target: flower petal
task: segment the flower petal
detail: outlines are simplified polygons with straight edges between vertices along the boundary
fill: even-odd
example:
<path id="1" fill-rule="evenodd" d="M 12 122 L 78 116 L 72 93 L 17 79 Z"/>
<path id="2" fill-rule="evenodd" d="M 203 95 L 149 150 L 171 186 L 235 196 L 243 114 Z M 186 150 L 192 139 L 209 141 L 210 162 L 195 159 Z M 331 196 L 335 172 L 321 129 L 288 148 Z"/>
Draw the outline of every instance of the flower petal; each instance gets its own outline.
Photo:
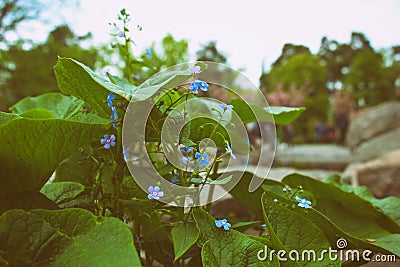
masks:
<path id="1" fill-rule="evenodd" d="M 222 220 L 216 220 L 215 223 L 217 227 L 222 227 L 223 223 L 222 225 Z"/>

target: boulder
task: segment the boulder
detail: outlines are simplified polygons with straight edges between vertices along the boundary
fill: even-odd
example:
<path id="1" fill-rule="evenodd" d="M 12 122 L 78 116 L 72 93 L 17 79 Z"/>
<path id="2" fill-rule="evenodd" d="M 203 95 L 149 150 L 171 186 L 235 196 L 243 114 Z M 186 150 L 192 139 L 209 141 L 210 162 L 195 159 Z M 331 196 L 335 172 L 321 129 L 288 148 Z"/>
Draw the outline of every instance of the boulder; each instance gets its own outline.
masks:
<path id="1" fill-rule="evenodd" d="M 305 169 L 310 168 L 319 169 L 338 170 L 340 171 L 344 169 L 351 160 L 351 156 L 348 148 L 340 146 L 328 144 L 306 144 L 302 145 L 297 145 L 288 148 L 278 147 L 275 159 L 275 163 L 279 166 L 294 167 L 298 169 Z"/>
<path id="2" fill-rule="evenodd" d="M 389 196 L 395 196 L 400 197 L 400 148 L 376 159 L 363 163 L 354 163 L 349 165 L 344 172 L 342 176 L 342 179 L 349 181 L 353 186 L 364 185 L 369 187 L 374 195 L 378 198 L 383 198 Z"/>
<path id="3" fill-rule="evenodd" d="M 386 132 L 394 129 L 400 126 L 400 102 L 387 102 L 371 108 L 370 108 L 359 115 L 350 123 L 347 133 L 346 140 L 347 146 L 351 149 L 368 140 L 374 137 Z"/>
<path id="4" fill-rule="evenodd" d="M 352 162 L 365 162 L 374 159 L 392 151 L 400 148 L 400 127 L 394 129 L 381 134 L 369 140 L 364 142 L 357 146 L 352 150 Z"/>

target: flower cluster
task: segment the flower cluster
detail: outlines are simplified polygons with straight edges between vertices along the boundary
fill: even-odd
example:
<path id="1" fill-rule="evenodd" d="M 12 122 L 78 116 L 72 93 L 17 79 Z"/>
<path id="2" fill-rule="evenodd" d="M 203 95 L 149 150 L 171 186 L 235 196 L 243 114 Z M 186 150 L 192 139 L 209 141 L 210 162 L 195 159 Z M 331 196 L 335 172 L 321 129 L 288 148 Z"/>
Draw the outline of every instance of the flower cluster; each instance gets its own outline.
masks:
<path id="1" fill-rule="evenodd" d="M 201 158 L 200 159 L 198 163 L 198 165 L 200 168 L 203 164 L 206 168 L 209 165 L 209 161 L 207 159 L 208 155 L 205 151 L 202 155 L 200 152 L 196 152 L 195 157 L 197 159 Z"/>
<path id="2" fill-rule="evenodd" d="M 191 83 L 189 88 L 191 92 L 196 93 L 198 93 L 198 89 L 199 89 L 205 92 L 206 91 L 208 90 L 208 86 L 209 86 L 205 81 L 197 80 L 195 80 L 195 81 Z"/>
<path id="3" fill-rule="evenodd" d="M 117 128 L 117 125 L 116 120 L 117 122 L 119 118 L 118 115 L 116 108 L 113 104 L 113 100 L 115 99 L 115 95 L 111 92 L 110 92 L 107 98 L 107 104 L 109 108 L 110 106 L 112 113 L 111 117 L 110 115 L 110 120 L 113 122 L 112 125 L 115 128 Z"/>
<path id="4" fill-rule="evenodd" d="M 215 220 L 215 223 L 218 228 L 219 228 L 223 227 L 225 231 L 226 230 L 229 230 L 231 226 L 231 224 L 225 219 L 221 219 L 223 220 Z"/>

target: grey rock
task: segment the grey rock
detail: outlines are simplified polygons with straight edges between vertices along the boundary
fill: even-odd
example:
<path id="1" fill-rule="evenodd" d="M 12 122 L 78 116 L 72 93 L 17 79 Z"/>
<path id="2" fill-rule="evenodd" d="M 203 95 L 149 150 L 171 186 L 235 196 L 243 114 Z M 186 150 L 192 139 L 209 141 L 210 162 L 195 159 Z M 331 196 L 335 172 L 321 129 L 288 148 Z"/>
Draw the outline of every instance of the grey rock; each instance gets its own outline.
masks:
<path id="1" fill-rule="evenodd" d="M 400 149 L 400 127 L 382 134 L 367 141 L 354 148 L 352 151 L 352 162 L 365 162 L 376 158 L 386 154 L 391 151 L 398 149 Z"/>
<path id="2" fill-rule="evenodd" d="M 354 163 L 348 166 L 342 175 L 342 179 L 349 182 L 354 186 L 365 185 L 369 187 L 374 195 L 378 198 L 383 198 L 389 196 L 395 196 L 400 197 L 400 149 L 399 149 L 373 160 L 363 163 Z"/>
<path id="3" fill-rule="evenodd" d="M 351 122 L 347 133 L 346 140 L 348 147 L 352 149 L 358 145 L 374 137 L 383 133 L 391 130 L 395 128 L 400 127 L 400 102 L 388 102 L 379 105 L 375 107 L 370 108 L 361 114 L 357 117 Z"/>
<path id="4" fill-rule="evenodd" d="M 289 166 L 299 168 L 306 168 L 327 169 L 340 170 L 344 169 L 347 164 L 351 161 L 351 156 L 349 150 L 345 147 L 335 145 L 325 144 L 308 144 L 306 145 L 296 145 L 292 147 L 286 148 L 278 148 L 275 159 L 276 163 L 281 166 Z"/>

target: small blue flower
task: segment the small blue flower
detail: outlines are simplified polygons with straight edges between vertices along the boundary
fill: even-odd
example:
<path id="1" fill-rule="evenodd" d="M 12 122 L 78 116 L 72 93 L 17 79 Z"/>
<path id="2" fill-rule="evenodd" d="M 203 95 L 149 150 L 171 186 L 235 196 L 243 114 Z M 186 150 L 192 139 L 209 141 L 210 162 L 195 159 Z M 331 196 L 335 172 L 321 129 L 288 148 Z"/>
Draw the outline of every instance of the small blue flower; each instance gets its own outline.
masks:
<path id="1" fill-rule="evenodd" d="M 141 76 L 137 75 L 132 74 L 132 78 L 138 80 L 141 78 L 139 77 Z"/>
<path id="2" fill-rule="evenodd" d="M 267 225 L 265 223 L 260 225 L 263 227 L 266 227 Z"/>
<path id="3" fill-rule="evenodd" d="M 110 92 L 107 98 L 107 101 L 108 107 L 111 107 L 109 108 L 113 107 L 113 103 L 111 102 L 115 99 L 115 95 L 111 92 Z"/>
<path id="4" fill-rule="evenodd" d="M 304 199 L 301 198 L 297 196 L 295 196 L 295 198 L 298 202 L 298 206 L 303 208 L 310 209 L 312 208 L 311 203 L 311 201 Z"/>
<path id="5" fill-rule="evenodd" d="M 221 219 L 223 220 L 215 220 L 215 225 L 219 228 L 223 227 L 225 230 L 229 230 L 231 226 L 231 224 L 225 219 Z"/>
<path id="6" fill-rule="evenodd" d="M 177 177 L 173 177 L 170 181 L 171 181 L 171 183 L 175 184 L 179 183 L 179 179 Z"/>
<path id="7" fill-rule="evenodd" d="M 160 187 L 158 186 L 152 187 L 154 186 L 150 186 L 148 189 L 149 193 L 148 195 L 148 199 L 154 199 L 158 200 L 159 198 L 164 196 L 164 192 L 162 191 L 160 191 Z"/>
<path id="8" fill-rule="evenodd" d="M 147 58 L 151 58 L 152 56 L 152 50 L 148 48 L 149 49 L 144 50 L 146 51 L 146 56 Z"/>
<path id="9" fill-rule="evenodd" d="M 209 165 L 209 161 L 207 159 L 208 155 L 205 151 L 201 156 L 201 153 L 197 152 L 196 151 L 195 158 L 197 159 L 201 158 L 198 163 L 198 166 L 201 167 L 202 165 L 207 166 Z"/>
<path id="10" fill-rule="evenodd" d="M 180 150 L 187 153 L 191 152 L 194 148 L 191 146 L 182 146 L 184 147 L 180 147 Z"/>
<path id="11" fill-rule="evenodd" d="M 233 159 L 236 159 L 236 156 L 234 155 L 230 146 L 229 143 L 226 143 L 227 147 L 225 148 L 227 153 L 229 153 Z"/>
<path id="12" fill-rule="evenodd" d="M 115 136 L 113 135 L 109 136 L 108 134 L 105 134 L 103 139 L 101 139 L 101 144 L 103 144 L 105 149 L 109 149 L 112 145 L 112 147 L 115 146 L 116 142 L 115 144 Z"/>
<path id="13" fill-rule="evenodd" d="M 203 91 L 207 91 L 209 85 L 204 81 L 199 80 L 195 80 L 195 81 L 191 83 L 189 89 L 190 87 L 191 92 L 197 93 L 199 88 Z"/>
<path id="14" fill-rule="evenodd" d="M 118 35 L 119 38 L 120 36 L 120 38 L 124 37 L 124 32 L 120 32 Z"/>
<path id="15" fill-rule="evenodd" d="M 224 111 L 228 110 L 232 111 L 233 107 L 232 105 L 228 105 L 224 103 L 220 104 L 219 103 L 219 107 Z"/>
<path id="16" fill-rule="evenodd" d="M 192 158 L 184 156 L 181 158 L 181 163 L 186 164 L 184 165 L 188 164 L 188 162 L 192 160 Z"/>
<path id="17" fill-rule="evenodd" d="M 191 73 L 193 75 L 198 74 L 202 71 L 201 70 L 200 66 L 190 66 L 188 70 L 190 74 Z"/>

